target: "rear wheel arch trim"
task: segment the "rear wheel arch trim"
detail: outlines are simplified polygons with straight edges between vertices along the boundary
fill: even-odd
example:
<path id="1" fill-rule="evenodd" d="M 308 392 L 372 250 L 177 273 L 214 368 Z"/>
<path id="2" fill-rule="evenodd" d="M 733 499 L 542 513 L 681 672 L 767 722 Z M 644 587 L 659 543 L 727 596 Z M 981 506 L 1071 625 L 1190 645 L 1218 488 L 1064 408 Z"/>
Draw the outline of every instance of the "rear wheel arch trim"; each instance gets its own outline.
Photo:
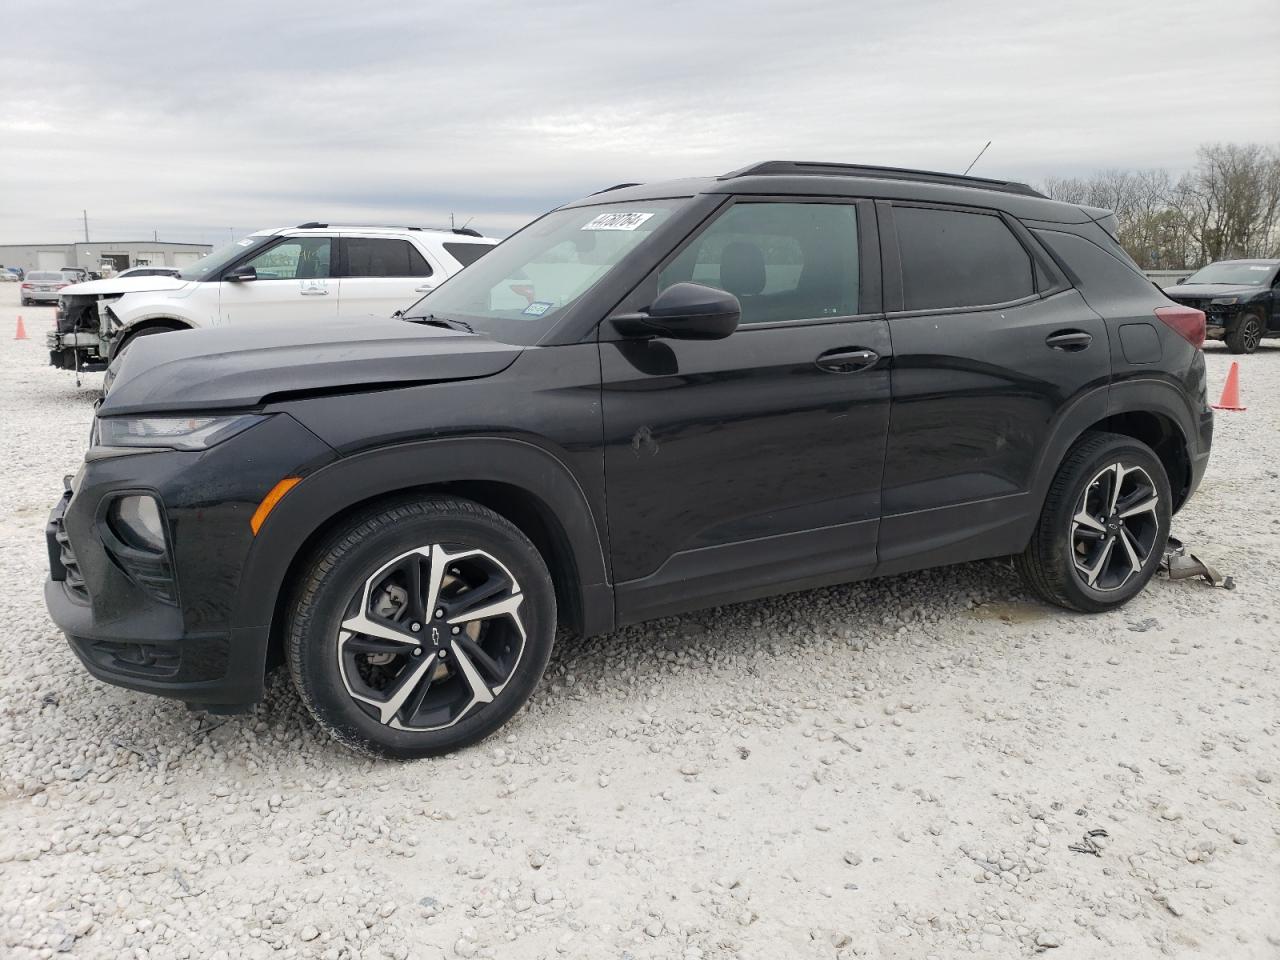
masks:
<path id="1" fill-rule="evenodd" d="M 520 489 L 545 505 L 562 529 L 579 576 L 576 587 L 585 603 L 599 604 L 610 591 L 593 588 L 608 583 L 605 544 L 590 501 L 578 479 L 558 457 L 538 445 L 519 439 L 486 437 L 427 440 L 380 448 L 334 461 L 305 478 L 280 501 L 252 545 L 241 572 L 232 620 L 234 626 L 262 626 L 273 623 L 281 590 L 287 586 L 288 573 L 304 547 L 338 516 L 364 503 L 424 488 L 454 485 L 453 495 L 466 497 L 464 483 L 500 483 Z M 611 623 L 614 615 L 611 609 L 584 618 L 594 623 L 606 616 Z"/>
<path id="2" fill-rule="evenodd" d="M 1189 463 L 1195 455 L 1193 440 L 1196 434 L 1191 412 L 1186 409 L 1185 396 L 1178 386 L 1160 379 L 1148 378 L 1117 382 L 1091 391 L 1064 410 L 1049 440 L 1045 445 L 1036 472 L 1036 502 L 1043 504 L 1050 485 L 1061 464 L 1085 434 L 1099 430 L 1133 436 L 1107 421 L 1128 414 L 1152 416 L 1164 421 L 1176 432 L 1181 444 L 1183 458 Z M 1174 493 L 1175 509 L 1181 505 L 1179 486 L 1185 478 L 1169 477 Z M 1143 443 L 1142 437 L 1132 437 Z"/>

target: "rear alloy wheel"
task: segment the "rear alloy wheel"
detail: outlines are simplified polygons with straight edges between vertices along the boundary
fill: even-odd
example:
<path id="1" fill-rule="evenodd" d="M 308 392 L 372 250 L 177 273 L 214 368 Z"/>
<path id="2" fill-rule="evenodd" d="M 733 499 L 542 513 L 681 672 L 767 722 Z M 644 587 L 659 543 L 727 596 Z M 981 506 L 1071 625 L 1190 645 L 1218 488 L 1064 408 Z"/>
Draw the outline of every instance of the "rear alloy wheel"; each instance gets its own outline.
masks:
<path id="1" fill-rule="evenodd" d="M 1107 466 L 1092 479 L 1081 495 L 1071 521 L 1071 535 L 1076 576 L 1089 588 L 1105 593 L 1123 588 L 1132 578 L 1141 574 L 1156 546 L 1160 526 L 1158 513 L 1159 499 L 1154 482 L 1141 466 L 1125 466 L 1121 460 Z"/>
<path id="2" fill-rule="evenodd" d="M 507 520 L 477 504 L 452 497 L 394 504 L 348 523 L 318 551 L 295 601 L 287 642 L 290 666 L 299 692 L 317 720 L 342 742 L 375 755 L 405 759 L 447 752 L 477 741 L 501 725 L 524 703 L 540 678 L 550 652 L 555 626 L 554 594 L 546 568 L 535 547 Z"/>
<path id="3" fill-rule="evenodd" d="M 1225 341 L 1229 351 L 1234 354 L 1252 354 L 1259 348 L 1264 332 L 1263 320 L 1259 314 L 1250 312 L 1240 316 L 1232 330 L 1225 335 Z"/>
<path id="4" fill-rule="evenodd" d="M 1088 433 L 1066 456 L 1052 483 L 1034 535 L 1026 550 L 1015 561 L 1027 585 L 1044 600 L 1077 611 L 1100 612 L 1122 605 L 1143 589 L 1158 568 L 1169 534 L 1172 503 L 1169 482 L 1163 465 L 1148 446 L 1130 437 L 1105 433 Z"/>

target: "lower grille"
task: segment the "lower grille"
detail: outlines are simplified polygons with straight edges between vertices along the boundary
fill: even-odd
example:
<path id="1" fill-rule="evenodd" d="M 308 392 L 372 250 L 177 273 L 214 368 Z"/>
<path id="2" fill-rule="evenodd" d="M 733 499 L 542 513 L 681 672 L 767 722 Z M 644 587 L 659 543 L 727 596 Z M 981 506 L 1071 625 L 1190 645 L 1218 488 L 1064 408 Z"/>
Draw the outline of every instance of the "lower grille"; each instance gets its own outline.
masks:
<path id="1" fill-rule="evenodd" d="M 55 523 L 55 539 L 58 549 L 58 559 L 62 568 L 64 582 L 69 592 L 80 599 L 88 601 L 89 597 L 85 581 L 66 532 L 62 518 L 58 517 Z"/>
<path id="2" fill-rule="evenodd" d="M 181 655 L 176 648 L 140 642 L 117 642 L 71 638 L 81 655 L 102 668 L 116 672 L 152 679 L 165 679 L 175 677 L 180 665 Z"/>

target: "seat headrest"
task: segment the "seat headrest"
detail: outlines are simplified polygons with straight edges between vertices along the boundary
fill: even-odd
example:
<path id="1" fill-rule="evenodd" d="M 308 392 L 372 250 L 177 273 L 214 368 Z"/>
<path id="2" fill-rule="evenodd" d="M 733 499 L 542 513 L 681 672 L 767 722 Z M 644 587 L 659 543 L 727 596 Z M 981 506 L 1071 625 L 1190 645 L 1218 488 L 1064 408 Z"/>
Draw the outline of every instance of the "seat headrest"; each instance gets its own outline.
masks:
<path id="1" fill-rule="evenodd" d="M 743 241 L 736 241 L 726 245 L 721 255 L 720 274 L 720 283 L 723 288 L 736 296 L 753 296 L 762 292 L 766 283 L 766 272 L 763 254 L 755 244 Z"/>

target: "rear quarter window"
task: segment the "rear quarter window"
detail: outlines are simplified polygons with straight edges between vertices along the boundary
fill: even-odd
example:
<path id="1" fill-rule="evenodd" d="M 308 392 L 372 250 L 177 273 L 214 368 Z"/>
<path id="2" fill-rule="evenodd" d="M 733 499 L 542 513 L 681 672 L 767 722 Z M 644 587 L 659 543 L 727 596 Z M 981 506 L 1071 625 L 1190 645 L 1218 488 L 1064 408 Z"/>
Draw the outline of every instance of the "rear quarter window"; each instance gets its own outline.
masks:
<path id="1" fill-rule="evenodd" d="M 489 244 L 466 243 L 462 242 L 444 242 L 443 247 L 451 256 L 465 267 L 479 259 L 492 249 L 493 245 Z"/>

